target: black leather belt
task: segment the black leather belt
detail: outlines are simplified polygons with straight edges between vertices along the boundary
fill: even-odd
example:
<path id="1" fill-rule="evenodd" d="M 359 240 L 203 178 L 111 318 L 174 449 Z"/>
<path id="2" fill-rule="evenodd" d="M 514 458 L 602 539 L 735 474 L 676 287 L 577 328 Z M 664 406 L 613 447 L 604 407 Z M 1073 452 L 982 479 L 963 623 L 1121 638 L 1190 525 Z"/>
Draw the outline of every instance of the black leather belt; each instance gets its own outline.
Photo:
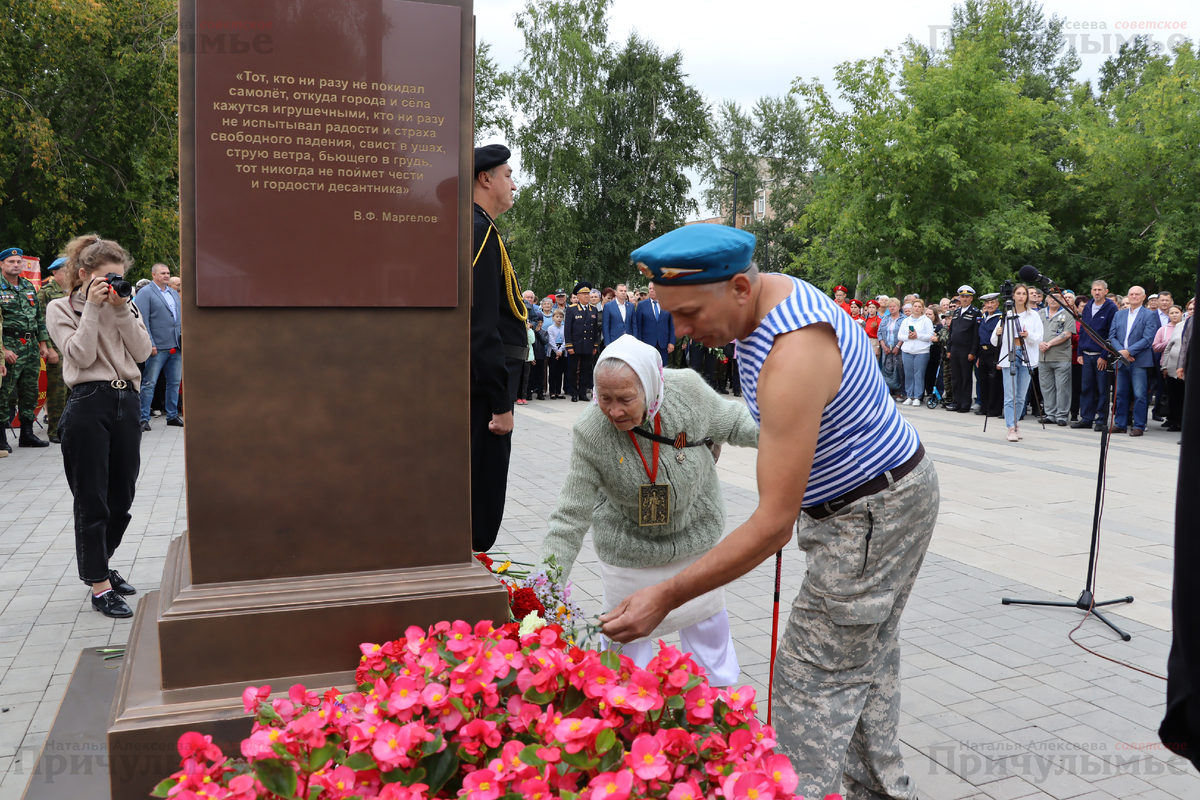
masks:
<path id="1" fill-rule="evenodd" d="M 832 500 L 813 506 L 800 509 L 815 520 L 824 519 L 857 500 L 877 493 L 889 487 L 889 475 L 892 482 L 897 482 L 915 469 L 925 456 L 923 444 L 919 444 L 917 451 L 907 460 L 899 466 L 885 472 Z"/>
<path id="2" fill-rule="evenodd" d="M 102 388 L 110 388 L 120 390 L 130 390 L 137 393 L 140 387 L 140 383 L 137 380 L 129 381 L 122 379 L 117 379 L 108 381 L 103 380 L 83 382 L 79 383 L 72 387 L 73 391 L 90 386 L 96 386 Z"/>
<path id="3" fill-rule="evenodd" d="M 529 353 L 529 346 L 504 345 L 504 351 L 506 358 L 523 361 L 527 360 Z"/>

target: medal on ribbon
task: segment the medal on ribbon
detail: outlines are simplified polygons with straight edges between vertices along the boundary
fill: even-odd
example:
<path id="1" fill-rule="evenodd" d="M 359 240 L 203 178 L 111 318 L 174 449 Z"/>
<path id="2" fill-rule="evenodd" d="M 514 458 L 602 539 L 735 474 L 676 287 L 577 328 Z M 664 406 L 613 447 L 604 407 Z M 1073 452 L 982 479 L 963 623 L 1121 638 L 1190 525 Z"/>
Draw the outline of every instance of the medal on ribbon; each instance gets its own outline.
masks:
<path id="1" fill-rule="evenodd" d="M 659 462 L 659 441 L 652 442 L 652 467 L 647 461 L 639 446 L 633 431 L 628 431 L 630 438 L 641 459 L 650 483 L 639 486 L 638 521 L 639 527 L 658 526 L 668 524 L 670 517 L 670 497 L 668 485 L 657 485 L 656 479 Z M 655 434 L 660 435 L 661 428 L 660 417 L 655 415 Z"/>

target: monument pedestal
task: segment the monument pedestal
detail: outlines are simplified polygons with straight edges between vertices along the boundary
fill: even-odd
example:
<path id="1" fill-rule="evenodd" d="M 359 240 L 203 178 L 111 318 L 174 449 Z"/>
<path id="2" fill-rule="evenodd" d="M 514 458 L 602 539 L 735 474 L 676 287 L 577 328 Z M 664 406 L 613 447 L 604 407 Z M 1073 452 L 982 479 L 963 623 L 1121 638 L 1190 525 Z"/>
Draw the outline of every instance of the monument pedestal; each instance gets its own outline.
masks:
<path id="1" fill-rule="evenodd" d="M 470 389 L 474 34 L 471 0 L 351 0 L 297 5 L 286 0 L 180 0 L 180 275 L 187 415 L 186 454 L 188 532 L 171 543 L 160 591 L 140 596 L 116 689 L 87 689 L 112 678 L 104 663 L 84 653 L 41 759 L 53 754 L 56 732 L 106 742 L 112 799 L 141 798 L 179 766 L 176 739 L 189 729 L 208 734 L 233 758 L 251 725 L 240 700 L 245 686 L 268 684 L 281 693 L 297 682 L 317 690 L 351 686 L 362 643 L 387 641 L 442 620 L 508 620 L 507 592 L 471 555 Z M 98 790 L 35 795 L 29 797 L 102 797 Z M 97 711 L 110 696 L 111 706 L 102 722 Z"/>

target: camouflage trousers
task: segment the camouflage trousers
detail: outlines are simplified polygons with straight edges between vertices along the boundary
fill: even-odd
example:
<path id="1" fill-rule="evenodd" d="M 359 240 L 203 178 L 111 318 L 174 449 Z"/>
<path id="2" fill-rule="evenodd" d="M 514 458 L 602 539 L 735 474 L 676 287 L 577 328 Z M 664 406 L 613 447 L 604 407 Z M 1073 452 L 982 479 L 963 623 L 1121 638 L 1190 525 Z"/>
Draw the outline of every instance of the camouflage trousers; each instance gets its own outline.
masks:
<path id="1" fill-rule="evenodd" d="M 39 381 L 41 362 L 37 342 L 30 339 L 24 345 L 16 338 L 5 335 L 3 339 L 4 348 L 17 354 L 17 361 L 13 364 L 6 364 L 7 372 L 0 384 L 0 416 L 7 416 L 15 399 L 21 421 L 28 422 L 34 421 L 39 391 Z M 5 420 L 5 424 L 12 422 L 10 418 Z"/>
<path id="2" fill-rule="evenodd" d="M 47 380 L 47 390 L 45 407 L 47 416 L 47 435 L 52 437 L 57 435 L 59 421 L 71 392 L 64 382 L 62 374 L 62 357 L 60 353 L 58 363 L 52 364 L 47 360 L 46 364 Z"/>
<path id="3" fill-rule="evenodd" d="M 798 543 L 807 555 L 808 568 L 779 649 L 774 679 L 774 721 L 779 750 L 789 756 L 800 779 L 796 793 L 817 798 L 845 790 L 847 800 L 889 798 L 913 800 L 918 793 L 905 769 L 898 741 L 900 714 L 900 657 L 898 637 L 900 619 L 930 541 L 938 513 L 939 491 L 936 470 L 928 457 L 909 474 L 877 494 L 856 501 L 830 517 L 817 521 L 802 513 L 798 528 Z"/>
<path id="4" fill-rule="evenodd" d="M 952 368 L 950 359 L 948 354 L 943 354 L 942 361 L 942 374 L 940 379 L 941 383 L 942 399 L 947 405 L 955 401 L 953 399 L 952 382 Z"/>

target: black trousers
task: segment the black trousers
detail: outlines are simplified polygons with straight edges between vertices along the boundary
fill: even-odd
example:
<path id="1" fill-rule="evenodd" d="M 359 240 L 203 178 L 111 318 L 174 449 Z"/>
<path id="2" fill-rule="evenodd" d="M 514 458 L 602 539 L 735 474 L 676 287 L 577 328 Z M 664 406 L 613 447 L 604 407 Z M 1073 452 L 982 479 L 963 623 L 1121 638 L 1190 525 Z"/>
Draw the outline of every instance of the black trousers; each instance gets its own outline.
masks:
<path id="1" fill-rule="evenodd" d="M 551 355 L 547 358 L 548 363 L 549 381 L 547 391 L 549 395 L 563 395 L 563 383 L 567 370 L 568 360 L 566 356 L 558 357 Z"/>
<path id="2" fill-rule="evenodd" d="M 137 388 L 116 389 L 106 382 L 87 382 L 74 387 L 59 422 L 58 430 L 67 481 L 73 495 L 77 563 L 80 580 L 90 583 L 108 580 L 109 563 L 121 541 L 131 519 L 130 512 L 140 465 L 140 404 Z"/>
<path id="3" fill-rule="evenodd" d="M 596 358 L 596 354 L 583 354 L 577 353 L 567 355 L 568 364 L 567 369 L 566 384 L 567 394 L 582 399 L 586 399 L 586 391 L 593 389 L 593 372 Z"/>
<path id="4" fill-rule="evenodd" d="M 1185 381 L 1170 377 L 1165 377 L 1164 381 L 1167 400 L 1167 417 L 1168 425 L 1172 428 L 1181 428 L 1183 421 L 1183 407 L 1185 391 Z"/>
<path id="5" fill-rule="evenodd" d="M 979 385 L 980 396 L 982 400 L 981 406 L 988 416 L 1003 417 L 1003 392 L 1002 375 L 997 370 L 997 350 L 993 348 L 988 352 L 981 352 L 977 360 L 979 365 L 977 378 Z"/>
<path id="6" fill-rule="evenodd" d="M 506 497 L 507 478 L 511 453 L 512 434 L 496 435 L 487 428 L 492 419 L 491 405 L 486 396 L 472 389 L 470 397 L 471 429 L 471 462 L 472 546 L 475 551 L 486 551 L 494 545 L 502 522 Z M 523 363 L 520 359 L 506 359 L 510 400 L 516 401 Z"/>
<path id="7" fill-rule="evenodd" d="M 952 348 L 950 353 L 952 388 L 952 397 L 961 410 L 966 410 L 971 407 L 973 398 L 972 389 L 972 377 L 974 362 L 969 359 L 969 349 L 962 346 Z"/>

